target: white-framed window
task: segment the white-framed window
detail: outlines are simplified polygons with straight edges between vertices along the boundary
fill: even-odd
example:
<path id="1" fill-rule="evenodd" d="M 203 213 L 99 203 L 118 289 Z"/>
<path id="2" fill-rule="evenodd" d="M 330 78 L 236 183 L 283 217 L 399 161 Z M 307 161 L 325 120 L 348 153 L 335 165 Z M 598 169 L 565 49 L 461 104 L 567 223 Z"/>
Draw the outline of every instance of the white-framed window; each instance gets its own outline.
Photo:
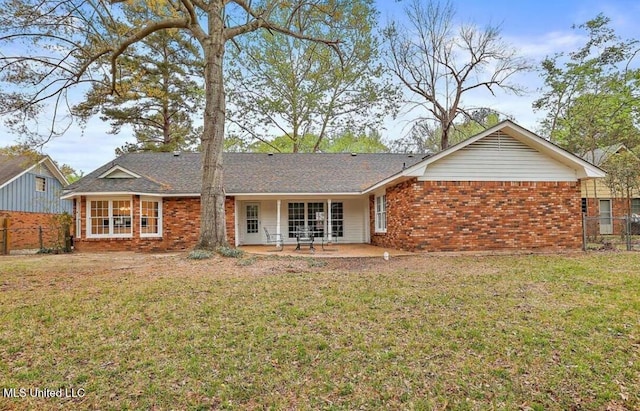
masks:
<path id="1" fill-rule="evenodd" d="M 308 202 L 307 205 L 307 225 L 313 232 L 313 237 L 324 237 L 325 231 L 325 217 L 324 208 L 325 204 L 322 202 Z"/>
<path id="2" fill-rule="evenodd" d="M 80 240 L 81 236 L 81 203 L 80 198 L 76 198 L 74 201 L 75 205 L 75 219 L 76 217 L 75 226 L 76 231 L 75 234 L 75 238 Z"/>
<path id="3" fill-rule="evenodd" d="M 319 200 L 314 202 L 289 202 L 287 218 L 288 224 L 288 238 L 295 238 L 299 227 L 308 227 L 312 232 L 315 238 L 325 237 L 328 233 L 328 213 L 324 210 L 328 210 L 328 204 Z M 331 233 L 332 237 L 344 237 L 344 210 L 342 202 L 333 202 L 331 205 Z"/>
<path id="4" fill-rule="evenodd" d="M 295 238 L 299 227 L 307 227 L 312 231 L 314 237 L 323 237 L 325 232 L 325 204 L 322 202 L 290 202 L 288 205 L 288 238 Z"/>
<path id="5" fill-rule="evenodd" d="M 132 201 L 130 197 L 129 198 L 105 199 L 87 199 L 87 237 L 132 237 Z"/>
<path id="6" fill-rule="evenodd" d="M 386 195 L 375 196 L 375 232 L 384 233 L 387 229 L 386 204 Z"/>
<path id="7" fill-rule="evenodd" d="M 140 237 L 162 237 L 162 199 L 146 198 L 142 197 L 140 203 Z"/>
<path id="8" fill-rule="evenodd" d="M 288 202 L 288 238 L 295 238 L 297 232 L 299 227 L 306 227 L 305 214 L 305 202 Z"/>
<path id="9" fill-rule="evenodd" d="M 46 179 L 43 177 L 35 177 L 35 190 L 38 192 L 45 192 L 46 190 Z"/>
<path id="10" fill-rule="evenodd" d="M 331 233 L 332 237 L 344 237 L 344 210 L 342 202 L 335 202 L 331 204 L 331 222 L 332 228 Z"/>

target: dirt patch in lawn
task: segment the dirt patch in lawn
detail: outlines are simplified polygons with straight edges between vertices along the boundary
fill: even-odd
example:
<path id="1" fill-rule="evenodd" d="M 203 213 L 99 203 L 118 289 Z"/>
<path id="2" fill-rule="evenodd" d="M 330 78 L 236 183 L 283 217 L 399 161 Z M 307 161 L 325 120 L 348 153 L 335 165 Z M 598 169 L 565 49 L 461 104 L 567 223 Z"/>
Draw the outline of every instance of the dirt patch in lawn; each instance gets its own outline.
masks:
<path id="1" fill-rule="evenodd" d="M 141 274 L 158 275 L 164 273 L 191 275 L 205 275 L 209 274 L 226 275 L 266 275 L 285 272 L 292 273 L 323 271 L 393 271 L 404 268 L 408 269 L 422 266 L 427 258 L 434 263 L 437 258 L 429 258 L 421 255 L 401 256 L 386 261 L 381 257 L 359 257 L 334 259 L 307 257 L 269 256 L 246 254 L 240 258 L 233 258 L 214 255 L 211 259 L 195 260 L 187 259 L 188 253 L 158 253 L 154 254 L 127 252 L 109 252 L 105 253 L 79 253 L 55 255 L 24 255 L 3 257 L 1 262 L 10 267 L 29 267 L 30 272 L 75 274 L 96 274 L 126 272 Z"/>
<path id="2" fill-rule="evenodd" d="M 246 253 L 240 258 L 225 257 L 215 254 L 209 259 L 198 260 L 188 259 L 188 252 L 158 253 L 112 252 L 98 253 L 86 253 L 78 252 L 70 254 L 48 255 L 44 254 L 7 256 L 0 258 L 0 268 L 4 267 L 9 271 L 23 271 L 29 275 L 46 274 L 48 279 L 58 276 L 68 279 L 77 276 L 86 276 L 113 275 L 125 273 L 146 276 L 157 276 L 170 275 L 235 277 L 273 275 L 285 273 L 303 273 L 324 272 L 385 273 L 418 270 L 427 270 L 432 273 L 442 275 L 464 272 L 467 265 L 471 274 L 478 273 L 479 267 L 485 275 L 495 272 L 494 262 L 498 259 L 503 260 L 505 256 L 471 255 L 411 254 L 391 257 L 387 260 L 380 257 L 362 257 L 328 258 L 309 256 L 263 255 Z"/>

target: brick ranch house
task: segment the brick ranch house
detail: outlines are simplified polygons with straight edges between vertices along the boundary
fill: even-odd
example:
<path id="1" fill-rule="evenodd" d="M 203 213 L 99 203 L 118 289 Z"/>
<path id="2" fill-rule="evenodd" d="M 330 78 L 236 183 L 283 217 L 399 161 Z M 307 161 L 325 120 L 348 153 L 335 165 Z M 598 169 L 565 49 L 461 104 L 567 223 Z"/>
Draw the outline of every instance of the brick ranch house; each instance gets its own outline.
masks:
<path id="1" fill-rule="evenodd" d="M 65 212 L 72 213 L 72 202 L 68 200 L 61 200 L 60 196 L 68 182 L 51 158 L 47 156 L 38 156 L 22 155 L 16 156 L 0 155 L 0 220 L 5 219 L 9 220 L 10 239 L 8 248 L 14 250 L 39 248 L 39 227 L 45 230 L 45 243 L 50 244 L 52 239 L 48 237 L 57 237 L 57 232 L 52 227 L 54 217 Z"/>
<path id="2" fill-rule="evenodd" d="M 581 180 L 605 176 L 602 170 L 510 121 L 505 121 L 447 150 L 426 157 L 402 154 L 282 154 L 224 153 L 224 180 L 228 241 L 233 245 L 266 244 L 265 228 L 271 233 L 281 233 L 287 244 L 295 244 L 295 232 L 298 226 L 309 226 L 320 236 L 331 237 L 342 243 L 363 243 L 414 251 L 507 250 L 576 250 L 581 248 Z M 139 153 L 123 155 L 104 165 L 69 187 L 63 198 L 74 200 L 76 225 L 76 247 L 80 250 L 179 250 L 194 247 L 199 229 L 200 153 Z"/>

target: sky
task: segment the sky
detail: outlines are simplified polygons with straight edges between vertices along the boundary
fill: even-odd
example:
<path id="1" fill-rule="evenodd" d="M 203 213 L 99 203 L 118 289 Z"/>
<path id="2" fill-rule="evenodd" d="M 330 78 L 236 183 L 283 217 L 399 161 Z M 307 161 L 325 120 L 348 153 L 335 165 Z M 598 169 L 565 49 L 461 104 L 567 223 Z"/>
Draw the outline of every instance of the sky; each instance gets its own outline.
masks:
<path id="1" fill-rule="evenodd" d="M 640 38 L 640 27 L 637 23 L 637 18 L 640 14 L 640 2 L 625 0 L 598 1 L 590 0 L 452 0 L 457 11 L 456 18 L 465 23 L 473 23 L 481 27 L 487 24 L 500 25 L 503 39 L 513 45 L 525 57 L 536 63 L 557 52 L 574 50 L 584 44 L 584 37 L 580 37 L 581 33 L 571 28 L 575 24 L 581 24 L 601 13 L 612 19 L 611 25 L 622 38 Z M 50 141 L 42 150 L 60 164 L 67 164 L 86 174 L 115 158 L 114 149 L 133 139 L 125 130 L 119 135 L 108 135 L 109 125 L 95 117 L 83 131 L 80 127 L 72 127 L 62 136 Z M 542 80 L 538 73 L 532 72 L 518 77 L 515 81 L 527 88 L 527 94 L 520 96 L 499 94 L 495 97 L 485 94 L 464 101 L 469 105 L 489 107 L 509 115 L 519 124 L 535 132 L 542 113 L 533 113 L 532 104 L 539 96 Z M 399 138 L 408 131 L 411 121 L 419 114 L 405 108 L 397 119 L 388 118 L 384 123 L 383 138 L 388 139 Z M 384 26 L 391 19 L 402 18 L 404 6 L 411 0 L 375 0 L 380 13 L 380 25 Z M 0 125 L 0 146 L 15 144 L 17 136 L 9 134 Z"/>

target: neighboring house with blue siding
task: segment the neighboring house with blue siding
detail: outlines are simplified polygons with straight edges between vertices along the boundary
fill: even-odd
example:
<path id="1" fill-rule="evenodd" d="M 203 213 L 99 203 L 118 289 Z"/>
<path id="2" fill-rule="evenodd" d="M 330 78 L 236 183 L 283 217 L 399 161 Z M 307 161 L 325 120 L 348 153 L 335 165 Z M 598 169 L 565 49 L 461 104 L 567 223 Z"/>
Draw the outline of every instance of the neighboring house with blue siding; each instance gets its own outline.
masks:
<path id="1" fill-rule="evenodd" d="M 69 183 L 49 156 L 37 157 L 27 155 L 17 156 L 0 155 L 0 218 L 9 218 L 12 235 L 11 249 L 32 248 L 38 245 L 38 228 L 51 226 L 52 217 L 65 212 L 71 214 L 73 209 L 71 201 L 59 199 L 63 190 Z"/>

